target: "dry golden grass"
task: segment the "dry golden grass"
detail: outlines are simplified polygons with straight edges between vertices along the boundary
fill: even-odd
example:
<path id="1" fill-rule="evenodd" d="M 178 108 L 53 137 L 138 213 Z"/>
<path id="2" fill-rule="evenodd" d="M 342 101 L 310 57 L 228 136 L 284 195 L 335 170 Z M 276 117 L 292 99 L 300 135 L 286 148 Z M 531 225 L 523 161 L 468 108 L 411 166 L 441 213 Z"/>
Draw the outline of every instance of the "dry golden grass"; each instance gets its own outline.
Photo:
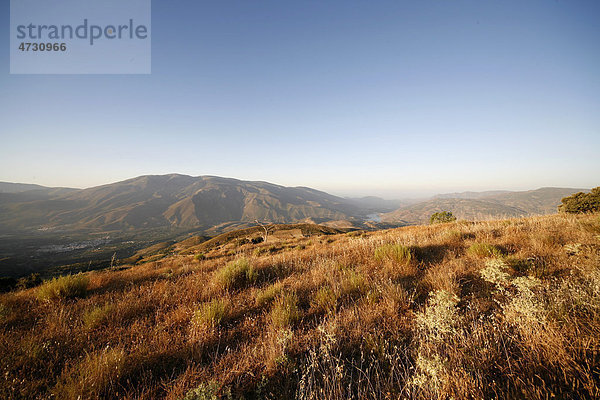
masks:
<path id="1" fill-rule="evenodd" d="M 545 217 L 411 227 L 377 232 L 279 240 L 273 236 L 268 245 L 226 243 L 207 252 L 205 258 L 197 260 L 193 254 L 174 256 L 121 270 L 91 272 L 76 279 L 62 278 L 39 287 L 0 295 L 0 399 L 192 399 L 211 398 L 352 399 L 599 398 L 600 390 L 600 218 L 596 215 L 557 215 Z"/>

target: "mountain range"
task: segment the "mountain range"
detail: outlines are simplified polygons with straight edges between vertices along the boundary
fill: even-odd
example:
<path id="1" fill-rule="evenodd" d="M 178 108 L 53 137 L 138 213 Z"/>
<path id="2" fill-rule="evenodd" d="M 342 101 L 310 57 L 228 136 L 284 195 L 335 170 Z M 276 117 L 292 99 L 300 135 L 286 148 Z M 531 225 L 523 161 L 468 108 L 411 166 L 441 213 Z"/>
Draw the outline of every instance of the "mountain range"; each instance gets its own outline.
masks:
<path id="1" fill-rule="evenodd" d="M 452 211 L 457 218 L 471 219 L 501 218 L 553 213 L 562 198 L 580 190 L 568 188 L 543 188 L 535 190 L 514 192 L 506 191 L 452 193 L 439 195 L 422 201 L 412 202 L 396 200 L 386 200 L 371 196 L 357 199 L 344 198 L 306 187 L 287 187 L 259 181 L 248 181 L 212 176 L 191 176 L 176 174 L 142 176 L 115 183 L 85 189 L 49 188 L 43 186 L 0 182 L 0 232 L 9 232 L 33 230 L 87 230 L 108 231 L 171 227 L 218 231 L 215 227 L 241 227 L 251 225 L 258 221 L 266 223 L 289 223 L 306 222 L 361 227 L 367 222 L 402 225 L 426 223 L 432 213 L 439 211 Z"/>
<path id="2" fill-rule="evenodd" d="M 273 223 L 288 223 L 311 219 L 317 221 L 331 221 L 347 219 L 360 213 L 358 207 L 343 199 L 320 191 L 304 187 L 286 187 L 263 182 L 254 182 L 210 176 L 194 177 L 176 174 L 143 176 L 111 184 L 79 190 L 46 188 L 37 187 L 32 190 L 16 191 L 17 186 L 10 187 L 13 193 L 0 193 L 0 224 L 4 230 L 48 229 L 70 229 L 121 230 L 163 227 L 191 227 L 206 229 L 228 222 L 253 222 L 257 220 Z M 1 187 L 9 187 L 3 183 Z"/>

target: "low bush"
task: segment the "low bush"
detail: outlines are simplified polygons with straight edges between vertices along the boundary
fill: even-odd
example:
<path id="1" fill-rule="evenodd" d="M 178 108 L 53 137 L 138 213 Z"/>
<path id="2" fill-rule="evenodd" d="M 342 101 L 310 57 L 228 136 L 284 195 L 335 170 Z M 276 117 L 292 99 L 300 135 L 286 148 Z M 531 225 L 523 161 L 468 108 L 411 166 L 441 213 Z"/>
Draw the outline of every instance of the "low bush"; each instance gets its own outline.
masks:
<path id="1" fill-rule="evenodd" d="M 18 279 L 17 284 L 17 289 L 24 289 L 31 288 L 37 286 L 42 283 L 42 279 L 41 279 L 39 274 L 37 273 L 33 273 L 25 277 Z"/>
<path id="2" fill-rule="evenodd" d="M 558 212 L 571 213 L 577 213 L 596 212 L 600 211 L 600 187 L 594 188 L 588 193 L 579 192 L 567 197 L 563 198 L 560 205 L 558 207 Z"/>
<path id="3" fill-rule="evenodd" d="M 197 387 L 187 392 L 183 400 L 217 400 L 219 399 L 218 395 L 219 385 L 216 381 L 209 381 L 211 382 L 201 384 Z"/>
<path id="4" fill-rule="evenodd" d="M 237 246 L 242 246 L 251 243 L 250 239 L 246 238 L 241 238 L 237 240 L 236 243 Z"/>
<path id="5" fill-rule="evenodd" d="M 456 217 L 452 214 L 452 212 L 447 211 L 443 211 L 441 212 L 437 212 L 431 215 L 430 220 L 430 224 L 445 223 L 456 221 Z"/>

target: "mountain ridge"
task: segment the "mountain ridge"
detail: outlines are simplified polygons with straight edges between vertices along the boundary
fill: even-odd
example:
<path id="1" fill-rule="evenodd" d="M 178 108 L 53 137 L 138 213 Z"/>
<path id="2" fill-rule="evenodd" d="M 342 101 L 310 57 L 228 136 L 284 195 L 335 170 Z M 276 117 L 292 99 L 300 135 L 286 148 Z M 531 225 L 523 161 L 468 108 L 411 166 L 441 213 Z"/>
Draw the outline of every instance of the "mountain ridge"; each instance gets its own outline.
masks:
<path id="1" fill-rule="evenodd" d="M 427 223 L 432 212 L 451 211 L 459 218 L 476 219 L 515 217 L 553 213 L 562 198 L 583 189 L 546 187 L 525 191 L 498 190 L 482 192 L 465 192 L 440 194 L 424 200 L 387 200 L 372 196 L 357 198 L 343 198 L 305 186 L 288 187 L 263 181 L 249 181 L 211 175 L 194 176 L 172 173 L 163 175 L 144 175 L 116 182 L 83 189 L 51 188 L 36 185 L 0 182 L 0 225 L 4 231 L 47 229 L 88 230 L 110 231 L 115 230 L 134 230 L 166 227 L 189 228 L 219 232 L 215 227 L 252 225 L 257 220 L 268 223 L 295 223 L 307 221 L 335 226 L 360 227 L 380 223 L 401 225 Z"/>

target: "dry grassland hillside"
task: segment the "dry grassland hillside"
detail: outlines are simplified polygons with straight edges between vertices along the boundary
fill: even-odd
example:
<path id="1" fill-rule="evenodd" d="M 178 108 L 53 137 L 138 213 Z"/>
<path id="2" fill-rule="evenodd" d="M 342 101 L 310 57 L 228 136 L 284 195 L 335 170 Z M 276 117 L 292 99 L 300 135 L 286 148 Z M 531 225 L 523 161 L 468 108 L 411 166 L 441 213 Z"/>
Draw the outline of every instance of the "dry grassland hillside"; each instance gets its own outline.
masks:
<path id="1" fill-rule="evenodd" d="M 143 264 L 58 278 L 30 289 L 0 295 L 0 399 L 95 399 L 99 398 L 144 399 L 345 399 L 598 398 L 600 394 L 600 218 L 596 215 L 554 215 L 531 218 L 407 227 L 386 231 L 269 238 L 266 242 L 239 241 L 219 244 L 198 254 L 179 254 Z"/>

